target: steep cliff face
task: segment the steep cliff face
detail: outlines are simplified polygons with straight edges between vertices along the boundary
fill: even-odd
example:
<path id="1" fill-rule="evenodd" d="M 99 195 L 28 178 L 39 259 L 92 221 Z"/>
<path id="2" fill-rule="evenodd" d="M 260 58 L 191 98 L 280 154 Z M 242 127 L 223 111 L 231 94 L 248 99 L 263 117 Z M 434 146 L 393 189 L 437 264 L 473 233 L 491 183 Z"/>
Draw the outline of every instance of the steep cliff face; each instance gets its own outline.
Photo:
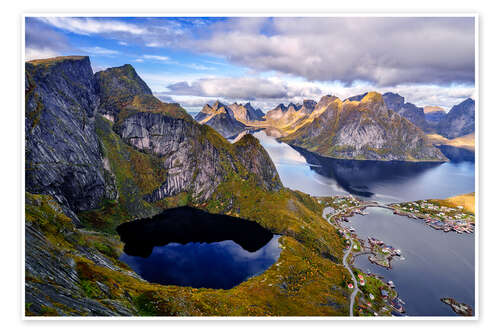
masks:
<path id="1" fill-rule="evenodd" d="M 452 108 L 441 121 L 437 124 L 437 132 L 442 135 L 450 139 L 456 138 L 462 136 L 475 132 L 475 102 L 472 98 L 468 98 L 459 104 L 452 107 Z"/>
<path id="2" fill-rule="evenodd" d="M 106 223 L 113 220 L 109 226 L 135 218 L 149 216 L 159 212 L 165 204 L 156 202 L 183 194 L 197 202 L 207 200 L 220 183 L 235 175 L 241 180 L 252 178 L 267 189 L 278 189 L 282 183 L 266 176 L 277 173 L 273 164 L 262 165 L 263 171 L 255 167 L 260 161 L 267 162 L 268 157 L 264 150 L 256 148 L 253 161 L 246 161 L 232 145 L 208 126 L 198 124 L 178 104 L 161 102 L 156 98 L 130 65 L 113 68 L 93 74 L 88 57 L 63 57 L 26 63 L 26 188 L 28 192 L 52 195 L 75 221 L 106 229 Z"/>
<path id="3" fill-rule="evenodd" d="M 420 160 L 433 161 L 442 161 L 446 159 L 437 148 L 433 147 L 427 140 L 423 132 L 409 121 L 386 107 L 382 95 L 372 92 L 367 94 L 359 101 L 347 100 L 343 102 L 338 98 L 331 96 L 326 96 L 322 98 L 306 123 L 294 133 L 282 139 L 285 142 L 325 156 L 344 159 L 387 160 L 404 160 L 416 161 Z"/>
<path id="4" fill-rule="evenodd" d="M 246 158 L 251 163 L 259 163 L 269 157 L 259 144 L 260 150 L 252 156 L 240 156 L 238 151 L 212 128 L 208 124 L 223 115 L 234 120 L 232 112 L 222 103 L 217 102 L 198 117 L 206 125 L 201 125 L 195 121 L 181 108 L 176 104 L 163 103 L 152 96 L 143 94 L 132 96 L 134 89 L 129 93 L 121 89 L 120 80 L 113 79 L 113 76 L 121 76 L 122 68 L 112 68 L 107 70 L 106 90 L 118 91 L 127 96 L 128 103 L 123 102 L 117 110 L 113 130 L 123 142 L 137 151 L 154 157 L 155 162 L 151 164 L 153 171 L 161 175 L 154 180 L 154 186 L 144 186 L 138 189 L 138 195 L 151 204 L 186 192 L 196 202 L 207 200 L 221 183 L 232 173 L 247 179 L 251 173 L 261 185 L 267 188 L 277 189 L 281 184 L 278 177 L 278 187 L 273 183 L 274 179 L 268 179 L 266 172 L 273 173 L 277 172 L 273 164 L 264 164 L 260 167 L 265 171 L 259 171 L 257 167 L 250 171 L 243 162 Z M 109 139 L 112 134 L 103 123 L 102 137 L 106 154 L 112 159 L 113 141 Z M 141 85 L 130 83 L 133 87 Z M 104 83 L 98 80 L 99 86 Z M 100 86 L 100 91 L 105 90 Z"/>
<path id="5" fill-rule="evenodd" d="M 100 145 L 94 129 L 95 114 L 99 105 L 99 99 L 96 89 L 96 82 L 93 75 L 88 57 L 60 57 L 51 59 L 26 62 L 25 67 L 26 84 L 25 89 L 26 114 L 25 123 L 26 147 L 25 151 L 26 163 L 26 190 L 35 193 L 51 194 L 62 204 L 68 214 L 76 219 L 70 210 L 77 211 L 91 209 L 97 207 L 103 198 L 114 198 L 116 194 L 112 178 L 102 161 Z"/>

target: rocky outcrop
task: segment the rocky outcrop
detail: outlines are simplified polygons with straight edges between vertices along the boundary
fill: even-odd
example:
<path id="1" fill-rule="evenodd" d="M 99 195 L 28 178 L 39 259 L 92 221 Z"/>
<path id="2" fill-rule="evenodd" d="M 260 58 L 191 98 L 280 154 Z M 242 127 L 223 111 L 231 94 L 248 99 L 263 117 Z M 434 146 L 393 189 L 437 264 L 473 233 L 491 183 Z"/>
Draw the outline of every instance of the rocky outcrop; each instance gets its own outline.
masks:
<path id="1" fill-rule="evenodd" d="M 226 138 L 233 138 L 246 129 L 246 125 L 235 118 L 235 114 L 231 108 L 217 101 L 211 106 L 207 104 L 203 108 L 196 116 L 195 119 L 201 124 L 206 124 L 214 129 Z M 242 115 L 240 111 L 238 110 L 239 114 Z"/>
<path id="2" fill-rule="evenodd" d="M 316 106 L 316 102 L 311 100 L 305 100 L 303 105 L 298 105 L 291 103 L 287 106 L 280 104 L 273 109 L 267 112 L 265 118 L 265 124 L 276 128 L 283 129 L 290 128 L 288 129 L 292 130 L 297 126 L 310 115 Z"/>
<path id="3" fill-rule="evenodd" d="M 139 77 L 134 68 L 131 65 L 127 64 L 122 66 L 110 68 L 96 73 L 95 76 L 97 82 L 98 92 L 100 99 L 100 112 L 105 115 L 113 122 L 124 106 L 130 104 L 136 95 L 148 95 L 152 96 L 152 92 L 145 82 Z"/>
<path id="4" fill-rule="evenodd" d="M 26 143 L 25 153 L 26 163 L 26 190 L 35 193 L 50 194 L 62 204 L 67 214 L 77 221 L 74 212 L 96 208 L 104 198 L 114 198 L 116 194 L 111 175 L 105 168 L 102 159 L 99 141 L 94 130 L 95 115 L 100 103 L 96 88 L 96 83 L 88 57 L 60 57 L 50 59 L 25 62 L 26 73 L 25 97 L 26 107 L 25 127 Z"/>
<path id="5" fill-rule="evenodd" d="M 411 103 L 406 102 L 404 97 L 394 93 L 390 92 L 383 94 L 384 101 L 388 109 L 393 111 L 404 117 L 421 129 L 426 132 L 432 132 L 432 126 L 428 124 L 425 116 L 424 109 L 415 105 Z"/>
<path id="6" fill-rule="evenodd" d="M 459 104 L 454 106 L 438 124 L 436 128 L 437 129 L 437 133 L 442 135 L 449 139 L 455 138 L 475 132 L 475 100 L 468 98 Z"/>
<path id="7" fill-rule="evenodd" d="M 244 151 L 236 150 L 226 141 L 221 138 L 214 130 L 206 126 L 201 126 L 196 123 L 180 119 L 175 119 L 157 114 L 145 113 L 140 113 L 127 118 L 119 125 L 114 128 L 124 141 L 142 151 L 161 157 L 166 171 L 166 179 L 160 187 L 147 196 L 146 200 L 153 202 L 184 192 L 189 192 L 196 200 L 201 201 L 207 200 L 216 188 L 225 178 L 229 172 L 238 173 L 241 165 L 250 172 L 255 174 L 263 186 L 269 189 L 276 189 L 275 180 L 271 175 L 278 174 L 266 152 L 256 141 L 253 155 L 244 155 Z M 236 147 L 243 147 L 240 139 Z"/>
<path id="8" fill-rule="evenodd" d="M 260 144 L 258 140 L 252 134 L 246 134 L 233 145 L 236 151 L 239 161 L 248 171 L 256 176 L 257 183 L 264 187 L 265 189 L 273 191 L 281 189 L 283 187 L 276 169 L 270 157 L 265 149 Z"/>
<path id="9" fill-rule="evenodd" d="M 347 100 L 343 102 L 338 98 L 333 96 L 324 96 L 316 106 L 307 123 L 296 131 L 281 140 L 290 144 L 324 156 L 345 159 L 379 160 L 424 161 L 442 161 L 446 160 L 442 153 L 429 142 L 422 131 L 405 118 L 387 108 L 382 95 L 375 92 L 370 92 L 359 101 Z"/>
<path id="10" fill-rule="evenodd" d="M 259 109 L 255 109 L 249 102 L 243 105 L 238 103 L 233 103 L 228 106 L 233 112 L 235 119 L 239 121 L 244 123 L 248 123 L 258 121 L 263 121 L 265 114 Z"/>

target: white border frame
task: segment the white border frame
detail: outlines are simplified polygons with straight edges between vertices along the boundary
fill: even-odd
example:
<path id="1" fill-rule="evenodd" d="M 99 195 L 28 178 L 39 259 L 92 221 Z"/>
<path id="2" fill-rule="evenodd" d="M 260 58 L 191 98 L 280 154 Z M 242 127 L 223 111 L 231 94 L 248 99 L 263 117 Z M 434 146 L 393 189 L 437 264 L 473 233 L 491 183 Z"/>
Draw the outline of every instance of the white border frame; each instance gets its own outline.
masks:
<path id="1" fill-rule="evenodd" d="M 479 249 L 480 227 L 479 194 L 479 160 L 480 156 L 479 115 L 480 111 L 479 74 L 480 69 L 479 58 L 479 13 L 473 13 L 338 13 L 334 13 L 330 10 L 324 13 L 312 12 L 308 13 L 251 11 L 247 12 L 219 11 L 217 13 L 209 11 L 204 13 L 188 12 L 148 13 L 114 12 L 99 11 L 99 13 L 89 12 L 64 12 L 58 13 L 54 12 L 46 13 L 42 11 L 32 12 L 26 12 L 21 15 L 21 27 L 20 31 L 21 57 L 19 61 L 20 89 L 20 104 L 22 110 L 19 121 L 21 128 L 21 171 L 20 178 L 21 221 L 20 225 L 21 243 L 21 266 L 20 311 L 22 320 L 27 321 L 113 321 L 117 320 L 150 321 L 189 321 L 208 320 L 212 321 L 229 320 L 239 321 L 244 320 L 270 321 L 279 320 L 291 321 L 302 320 L 311 320 L 328 321 L 332 320 L 377 321 L 420 321 L 424 320 L 441 321 L 478 321 L 480 312 L 479 287 Z M 27 17 L 158 17 L 275 17 L 326 17 L 330 18 L 345 17 L 393 18 L 400 17 L 455 17 L 459 18 L 474 17 L 475 49 L 475 80 L 474 89 L 475 111 L 475 229 L 474 233 L 475 239 L 475 300 L 473 317 L 451 316 L 377 317 L 311 316 L 255 317 L 227 316 L 213 317 L 209 316 L 189 317 L 185 316 L 179 317 L 133 317 L 117 316 L 107 317 L 103 316 L 95 317 L 48 317 L 38 316 L 34 317 L 25 315 L 25 152 L 25 103 L 24 99 L 25 75 L 25 26 Z"/>

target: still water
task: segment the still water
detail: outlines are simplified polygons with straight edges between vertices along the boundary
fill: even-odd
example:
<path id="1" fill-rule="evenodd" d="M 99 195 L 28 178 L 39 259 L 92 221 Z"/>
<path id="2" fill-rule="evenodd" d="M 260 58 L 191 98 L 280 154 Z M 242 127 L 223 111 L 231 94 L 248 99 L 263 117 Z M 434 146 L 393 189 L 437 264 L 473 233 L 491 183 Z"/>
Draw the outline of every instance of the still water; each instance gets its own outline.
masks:
<path id="1" fill-rule="evenodd" d="M 274 235 L 256 223 L 224 215 L 212 214 L 189 207 L 181 207 L 167 210 L 155 217 L 122 224 L 117 229 L 121 239 L 125 243 L 124 252 L 120 259 L 147 281 L 160 284 L 223 289 L 230 289 L 251 277 L 261 273 L 271 266 L 280 256 L 279 235 Z"/>
<path id="2" fill-rule="evenodd" d="M 287 144 L 279 142 L 273 137 L 267 135 L 263 130 L 254 134 L 267 151 L 275 164 L 284 186 L 317 196 L 342 195 L 351 194 L 360 198 L 384 202 L 397 202 L 436 198 L 444 198 L 474 191 L 474 163 L 466 161 L 457 163 L 418 163 L 341 160 L 321 157 L 299 148 L 293 148 Z"/>
<path id="3" fill-rule="evenodd" d="M 386 269 L 371 263 L 366 255 L 357 257 L 354 265 L 366 272 L 371 272 L 384 277 L 385 281 L 394 280 L 401 299 L 406 302 L 405 308 L 408 315 L 419 316 L 443 316 L 456 315 L 449 306 L 441 302 L 439 298 L 450 297 L 474 307 L 475 268 L 474 263 L 474 234 L 459 234 L 452 232 L 437 231 L 426 225 L 423 221 L 395 215 L 390 210 L 382 208 L 366 208 L 367 216 L 355 215 L 344 225 L 355 228 L 358 237 L 365 240 L 369 237 L 375 237 L 396 248 L 401 249 L 404 260 L 394 259 L 392 263 L 392 269 Z"/>
<path id="4" fill-rule="evenodd" d="M 366 255 L 358 257 L 354 265 L 365 271 L 384 276 L 386 281 L 393 280 L 400 295 L 406 303 L 405 307 L 409 316 L 455 316 L 450 307 L 441 302 L 439 298 L 450 297 L 474 307 L 474 234 L 445 233 L 431 228 L 421 221 L 395 215 L 389 210 L 381 208 L 368 208 L 366 216 L 357 215 L 349 219 L 348 226 L 354 227 L 359 238 L 375 237 L 401 250 L 405 260 L 394 260 L 392 269 L 388 270 L 369 262 Z M 352 161 L 324 158 L 280 142 L 263 131 L 254 134 L 268 152 L 276 166 L 282 181 L 285 186 L 317 196 L 342 195 L 351 194 L 362 199 L 386 203 L 435 198 L 443 198 L 475 191 L 474 162 L 422 163 L 361 161 Z"/>

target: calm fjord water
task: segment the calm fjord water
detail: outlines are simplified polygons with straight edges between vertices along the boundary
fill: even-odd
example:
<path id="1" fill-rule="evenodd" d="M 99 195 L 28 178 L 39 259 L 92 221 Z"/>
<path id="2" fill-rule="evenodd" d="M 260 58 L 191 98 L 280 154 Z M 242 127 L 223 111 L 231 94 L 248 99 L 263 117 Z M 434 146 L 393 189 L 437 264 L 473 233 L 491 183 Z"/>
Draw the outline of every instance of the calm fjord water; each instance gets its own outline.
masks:
<path id="1" fill-rule="evenodd" d="M 370 263 L 366 255 L 358 257 L 354 265 L 366 272 L 372 272 L 385 277 L 386 281 L 393 280 L 400 295 L 406 303 L 405 307 L 409 316 L 455 316 L 451 308 L 440 301 L 441 297 L 451 297 L 474 307 L 475 268 L 474 263 L 474 235 L 468 234 L 446 233 L 434 230 L 421 221 L 395 215 L 390 210 L 379 208 L 368 208 L 366 216 L 354 215 L 346 225 L 354 227 L 359 238 L 375 237 L 401 250 L 405 260 L 395 260 L 391 271 Z M 474 162 L 448 163 L 396 163 L 365 161 L 349 161 L 323 158 L 298 148 L 292 148 L 261 131 L 254 134 L 269 153 L 277 168 L 282 181 L 285 186 L 318 196 L 343 195 L 351 194 L 365 200 L 372 200 L 385 203 L 409 201 L 434 198 L 443 198 L 474 191 Z"/>

